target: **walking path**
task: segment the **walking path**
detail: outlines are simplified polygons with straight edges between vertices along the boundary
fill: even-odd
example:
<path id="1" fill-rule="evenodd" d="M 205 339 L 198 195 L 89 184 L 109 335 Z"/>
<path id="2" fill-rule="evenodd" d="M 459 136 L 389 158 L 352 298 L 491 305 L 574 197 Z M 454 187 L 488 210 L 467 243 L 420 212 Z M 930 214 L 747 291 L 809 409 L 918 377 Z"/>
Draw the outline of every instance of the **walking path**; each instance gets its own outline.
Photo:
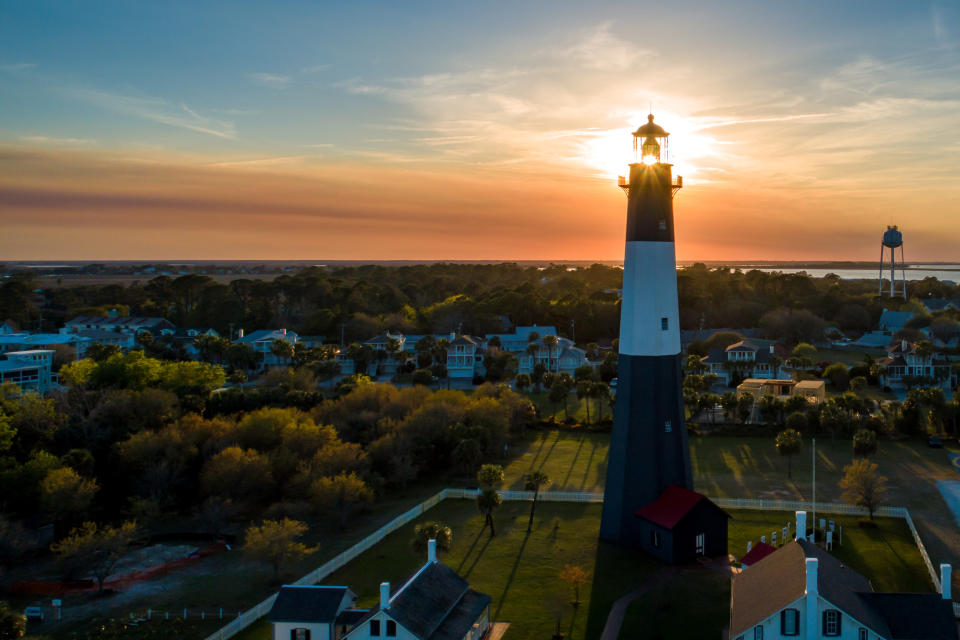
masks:
<path id="1" fill-rule="evenodd" d="M 618 640 L 625 613 L 630 604 L 651 590 L 668 582 L 681 571 L 697 570 L 701 567 L 693 566 L 667 566 L 652 574 L 642 586 L 618 599 L 613 605 L 609 614 L 600 640 Z M 714 559 L 703 566 L 707 569 L 724 573 L 732 577 L 736 570 L 730 565 L 731 557 L 722 557 Z"/>

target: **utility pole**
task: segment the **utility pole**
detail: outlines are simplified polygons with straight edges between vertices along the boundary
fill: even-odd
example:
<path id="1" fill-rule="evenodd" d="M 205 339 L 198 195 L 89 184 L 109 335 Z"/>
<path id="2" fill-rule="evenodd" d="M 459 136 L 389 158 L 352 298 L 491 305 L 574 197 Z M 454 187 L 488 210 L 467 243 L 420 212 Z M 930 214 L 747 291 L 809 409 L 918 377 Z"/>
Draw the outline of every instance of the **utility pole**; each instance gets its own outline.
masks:
<path id="1" fill-rule="evenodd" d="M 812 461 L 812 497 L 813 503 L 812 516 L 813 542 L 816 543 L 816 462 L 816 442 L 814 437 L 812 443 L 812 452 L 813 456 Z"/>

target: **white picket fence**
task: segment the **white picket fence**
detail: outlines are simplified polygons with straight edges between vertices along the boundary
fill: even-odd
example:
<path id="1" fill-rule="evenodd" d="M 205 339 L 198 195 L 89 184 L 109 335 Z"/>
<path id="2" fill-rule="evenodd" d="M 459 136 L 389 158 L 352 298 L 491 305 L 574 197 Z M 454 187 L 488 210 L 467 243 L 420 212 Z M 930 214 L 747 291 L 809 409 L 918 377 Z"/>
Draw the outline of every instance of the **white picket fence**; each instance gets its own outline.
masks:
<path id="1" fill-rule="evenodd" d="M 359 542 L 293 583 L 300 585 L 316 585 L 328 576 L 377 544 L 390 534 L 416 519 L 445 499 L 474 499 L 481 493 L 479 489 L 446 488 L 382 526 Z M 812 511 L 814 505 L 810 502 L 731 498 L 710 498 L 713 502 L 722 508 L 731 509 L 748 509 L 770 511 Z M 227 640 L 269 613 L 277 596 L 276 592 L 209 636 L 204 640 Z M 907 509 L 902 507 L 881 507 L 875 510 L 875 515 L 905 519 L 920 552 L 936 590 L 940 591 L 940 580 Z M 544 491 L 539 494 L 538 500 L 546 502 L 603 503 L 603 493 L 585 492 Z M 839 503 L 817 503 L 816 513 L 867 516 L 866 508 Z M 504 501 L 532 501 L 535 496 L 533 491 L 499 491 Z M 954 611 L 960 619 L 960 603 L 954 603 Z"/>

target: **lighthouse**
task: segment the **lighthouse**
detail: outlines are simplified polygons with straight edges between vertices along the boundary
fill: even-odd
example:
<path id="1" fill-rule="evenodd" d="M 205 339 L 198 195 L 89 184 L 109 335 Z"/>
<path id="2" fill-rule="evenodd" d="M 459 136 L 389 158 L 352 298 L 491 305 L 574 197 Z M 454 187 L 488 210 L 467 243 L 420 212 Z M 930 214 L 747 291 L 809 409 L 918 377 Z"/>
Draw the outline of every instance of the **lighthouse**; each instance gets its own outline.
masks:
<path id="1" fill-rule="evenodd" d="M 668 133 L 655 123 L 652 113 L 647 122 L 633 133 L 635 160 L 630 166 L 629 179 L 620 177 L 620 185 L 628 195 L 618 366 L 618 380 L 613 432 L 609 452 L 600 538 L 623 546 L 645 547 L 645 530 L 637 511 L 661 499 L 672 500 L 674 496 L 692 494 L 692 478 L 682 395 L 682 366 L 674 237 L 673 195 L 683 186 L 681 176 L 674 182 L 668 156 Z"/>

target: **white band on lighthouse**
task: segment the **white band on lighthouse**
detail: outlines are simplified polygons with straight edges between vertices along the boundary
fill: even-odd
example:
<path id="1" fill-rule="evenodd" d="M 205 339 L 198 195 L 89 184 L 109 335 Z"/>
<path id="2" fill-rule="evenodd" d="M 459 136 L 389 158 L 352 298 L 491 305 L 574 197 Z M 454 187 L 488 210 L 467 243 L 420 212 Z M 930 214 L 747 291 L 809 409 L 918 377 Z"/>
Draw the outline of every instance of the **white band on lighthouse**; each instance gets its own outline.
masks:
<path id="1" fill-rule="evenodd" d="M 675 250 L 673 242 L 641 241 L 626 242 L 622 292 L 619 353 L 626 355 L 649 356 L 677 355 L 681 350 L 679 327 Z"/>

